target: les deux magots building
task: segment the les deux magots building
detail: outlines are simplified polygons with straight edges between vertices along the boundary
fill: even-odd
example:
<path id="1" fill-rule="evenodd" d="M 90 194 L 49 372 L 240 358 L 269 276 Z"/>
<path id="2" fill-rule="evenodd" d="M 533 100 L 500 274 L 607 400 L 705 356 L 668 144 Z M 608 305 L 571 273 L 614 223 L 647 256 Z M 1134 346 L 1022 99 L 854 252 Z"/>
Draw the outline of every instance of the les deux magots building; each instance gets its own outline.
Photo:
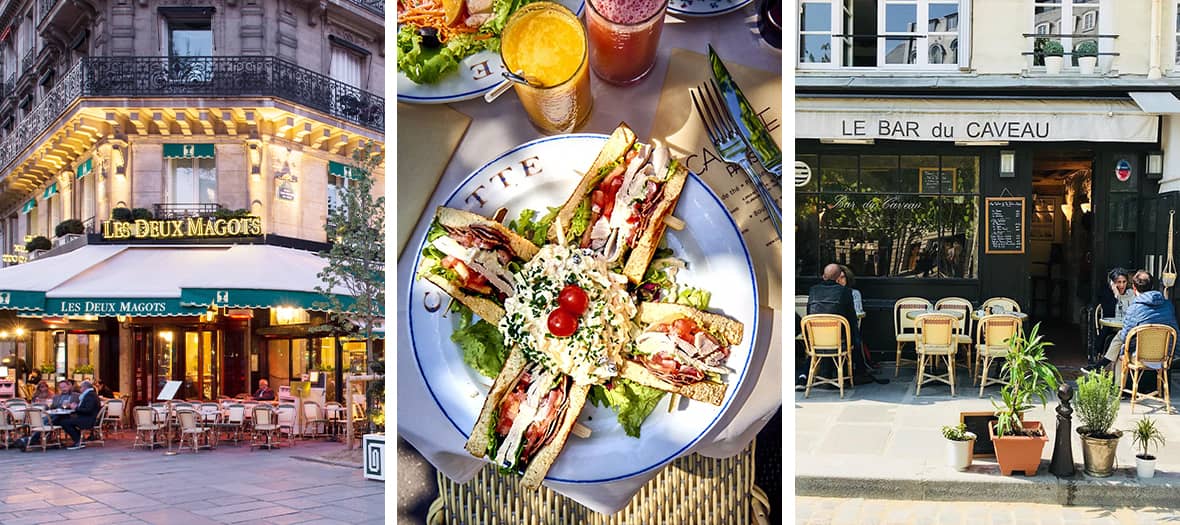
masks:
<path id="1" fill-rule="evenodd" d="M 0 205 L 0 339 L 0 381 L 20 379 L 22 389 L 31 369 L 44 370 L 43 376 L 95 376 L 139 404 L 154 400 L 166 381 L 183 381 L 176 398 L 212 399 L 252 392 L 263 377 L 276 389 L 308 375 L 318 378 L 330 398 L 339 399 L 342 372 L 365 369 L 365 344 L 311 329 L 327 321 L 315 291 L 324 262 L 316 253 L 327 248 L 324 226 L 328 210 L 360 166 L 353 153 L 371 143 L 373 152 L 384 150 L 384 2 L 380 0 L 82 0 L 0 0 Z M 375 193 L 383 188 L 383 164 L 373 171 Z"/>

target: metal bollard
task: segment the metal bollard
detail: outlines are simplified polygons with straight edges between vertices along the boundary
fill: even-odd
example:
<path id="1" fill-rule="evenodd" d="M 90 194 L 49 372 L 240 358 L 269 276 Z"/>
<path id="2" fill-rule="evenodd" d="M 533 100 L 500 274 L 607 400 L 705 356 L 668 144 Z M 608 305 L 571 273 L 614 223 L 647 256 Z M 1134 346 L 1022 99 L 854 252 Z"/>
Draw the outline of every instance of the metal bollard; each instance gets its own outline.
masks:
<path id="1" fill-rule="evenodd" d="M 1056 410 L 1057 414 L 1057 427 L 1054 448 L 1050 468 L 1050 472 L 1059 478 L 1074 476 L 1076 471 L 1073 458 L 1071 428 L 1073 410 L 1070 403 L 1073 393 L 1072 387 L 1068 384 L 1063 382 L 1058 389 L 1058 395 L 1060 403 Z"/>

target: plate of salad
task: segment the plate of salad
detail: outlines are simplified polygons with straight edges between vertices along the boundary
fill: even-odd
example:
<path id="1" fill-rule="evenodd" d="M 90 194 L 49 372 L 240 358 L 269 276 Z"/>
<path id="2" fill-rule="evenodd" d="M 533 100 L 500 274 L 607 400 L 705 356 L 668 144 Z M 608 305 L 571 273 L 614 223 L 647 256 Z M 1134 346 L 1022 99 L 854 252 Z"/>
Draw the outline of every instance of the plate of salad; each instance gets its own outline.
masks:
<path id="1" fill-rule="evenodd" d="M 397 95 L 399 102 L 431 104 L 461 101 L 479 97 L 502 81 L 504 68 L 499 55 L 500 34 L 510 15 L 522 6 L 535 0 L 398 0 L 397 65 Z M 580 16 L 584 4 L 583 0 L 558 0 L 561 4 Z"/>
<path id="2" fill-rule="evenodd" d="M 725 393 L 715 404 L 692 400 L 619 377 L 592 388 L 576 423 L 590 433 L 585 437 L 571 436 L 543 479 L 567 483 L 603 483 L 633 477 L 661 467 L 691 450 L 733 406 L 755 356 L 754 342 L 757 331 L 757 291 L 752 261 L 739 229 L 723 203 L 695 174 L 689 173 L 673 214 L 684 222 L 682 230 L 667 229 L 658 250 L 640 282 L 625 286 L 637 303 L 669 303 L 723 315 L 744 325 L 746 336 L 729 347 Z M 405 323 L 416 364 L 433 399 L 456 432 L 469 439 L 492 385 L 510 354 L 498 325 L 479 318 L 428 278 L 414 278 L 403 293 L 409 307 Z M 563 201 L 568 198 L 607 140 L 606 134 L 570 134 L 538 139 L 506 151 L 476 170 L 451 192 L 441 206 L 489 218 L 506 209 L 503 224 L 544 251 L 555 245 L 546 237 Z M 435 225 L 418 235 L 419 274 L 427 263 L 434 236 Z"/>
<path id="3" fill-rule="evenodd" d="M 672 14 L 683 17 L 705 17 L 716 16 L 732 12 L 742 8 L 751 3 L 752 0 L 669 0 L 668 11 Z"/>

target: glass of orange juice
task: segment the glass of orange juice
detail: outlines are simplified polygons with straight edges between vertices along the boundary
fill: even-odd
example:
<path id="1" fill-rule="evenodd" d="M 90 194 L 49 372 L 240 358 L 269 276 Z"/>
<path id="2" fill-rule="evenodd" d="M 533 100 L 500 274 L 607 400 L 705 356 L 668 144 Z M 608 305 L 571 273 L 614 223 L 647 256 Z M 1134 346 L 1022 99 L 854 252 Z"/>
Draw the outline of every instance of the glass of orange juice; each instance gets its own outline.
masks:
<path id="1" fill-rule="evenodd" d="M 532 123 L 544 134 L 573 132 L 585 122 L 592 106 L 586 33 L 578 17 L 562 5 L 549 1 L 540 1 L 523 6 L 509 18 L 501 35 L 501 57 L 507 70 L 527 79 L 527 83 L 515 83 L 514 88 Z"/>

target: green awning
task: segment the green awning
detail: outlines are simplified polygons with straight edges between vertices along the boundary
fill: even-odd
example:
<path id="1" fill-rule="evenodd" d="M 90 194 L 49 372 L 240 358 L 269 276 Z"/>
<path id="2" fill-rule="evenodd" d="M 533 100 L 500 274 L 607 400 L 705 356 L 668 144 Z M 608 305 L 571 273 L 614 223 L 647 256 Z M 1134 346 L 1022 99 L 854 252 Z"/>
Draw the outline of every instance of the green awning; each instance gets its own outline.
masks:
<path id="1" fill-rule="evenodd" d="M 0 292 L 0 310 L 34 311 L 43 309 L 45 305 L 45 292 L 9 290 L 4 290 Z"/>
<path id="2" fill-rule="evenodd" d="M 329 174 L 335 176 L 342 177 L 353 180 L 359 180 L 364 172 L 359 169 L 349 165 L 333 161 L 329 161 Z"/>
<path id="3" fill-rule="evenodd" d="M 35 198 L 31 198 L 21 209 L 21 214 L 26 214 L 33 210 L 33 209 L 37 207 L 37 202 Z"/>
<path id="4" fill-rule="evenodd" d="M 163 144 L 163 156 L 166 159 L 183 158 L 214 158 L 215 154 L 214 144 Z"/>
<path id="5" fill-rule="evenodd" d="M 77 167 L 76 174 L 76 179 L 81 179 L 92 171 L 92 159 L 88 159 Z"/>
<path id="6" fill-rule="evenodd" d="M 215 306 L 221 308 L 270 308 L 287 307 L 318 311 L 324 310 L 323 305 L 317 307 L 317 303 L 326 303 L 327 299 L 324 295 L 314 292 L 275 290 L 243 289 L 183 288 L 181 292 L 180 304 L 190 307 L 200 307 Z M 345 307 L 350 306 L 354 301 L 352 297 L 338 296 Z"/>
<path id="7" fill-rule="evenodd" d="M 58 185 L 56 182 L 49 185 L 45 190 L 43 194 L 43 200 L 47 200 L 49 199 L 58 193 Z"/>
<path id="8" fill-rule="evenodd" d="M 45 300 L 44 316 L 75 316 L 86 315 L 109 316 L 125 315 L 135 317 L 198 316 L 205 313 L 206 307 L 199 308 L 182 306 L 178 298 L 138 298 L 130 299 L 108 298 L 49 298 Z"/>

